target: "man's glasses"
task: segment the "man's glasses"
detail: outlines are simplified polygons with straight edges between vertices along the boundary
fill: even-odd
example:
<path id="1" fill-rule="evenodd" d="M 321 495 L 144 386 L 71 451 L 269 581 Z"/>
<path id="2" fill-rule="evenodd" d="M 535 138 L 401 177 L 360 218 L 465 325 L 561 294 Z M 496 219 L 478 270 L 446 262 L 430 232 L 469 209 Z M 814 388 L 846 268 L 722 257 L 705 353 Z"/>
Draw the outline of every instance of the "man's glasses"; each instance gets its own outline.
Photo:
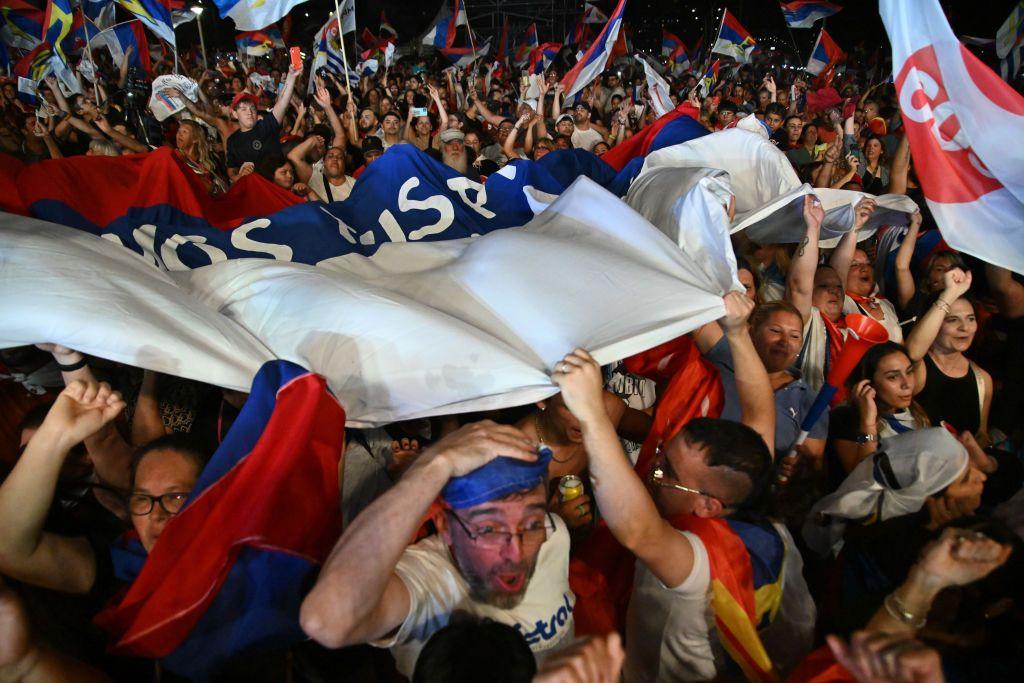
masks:
<path id="1" fill-rule="evenodd" d="M 145 516 L 151 513 L 155 504 L 159 503 L 162 510 L 169 515 L 176 515 L 181 509 L 191 492 L 169 492 L 156 497 L 143 493 L 135 492 L 130 495 L 128 499 L 129 510 L 132 515 L 139 516 Z"/>
<path id="2" fill-rule="evenodd" d="M 655 460 L 650 472 L 649 479 L 650 483 L 659 487 L 668 488 L 711 498 L 721 501 L 718 497 L 706 491 L 685 486 L 669 479 L 666 474 L 664 468 L 664 458 L 661 451 L 661 445 L 656 446 Z"/>
<path id="3" fill-rule="evenodd" d="M 514 532 L 487 524 L 475 529 L 470 529 L 464 521 L 453 511 L 449 510 L 449 515 L 456 520 L 468 537 L 475 543 L 488 548 L 502 548 L 509 544 L 513 537 L 518 537 L 522 547 L 536 547 L 542 544 L 546 539 L 549 531 L 554 532 L 556 528 L 547 516 L 542 520 L 537 520 L 527 525 L 527 527 Z"/>

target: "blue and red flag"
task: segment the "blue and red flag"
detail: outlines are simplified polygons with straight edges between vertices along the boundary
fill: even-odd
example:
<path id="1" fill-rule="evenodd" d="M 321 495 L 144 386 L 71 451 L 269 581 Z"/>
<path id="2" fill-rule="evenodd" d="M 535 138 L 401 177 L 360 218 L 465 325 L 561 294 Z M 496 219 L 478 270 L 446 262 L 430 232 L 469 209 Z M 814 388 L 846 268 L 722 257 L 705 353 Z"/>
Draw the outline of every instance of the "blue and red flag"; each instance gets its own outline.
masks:
<path id="1" fill-rule="evenodd" d="M 601 32 L 587 51 L 560 81 L 565 88 L 565 99 L 568 100 L 594 80 L 604 69 L 618 40 L 626 4 L 626 0 L 620 0 Z"/>
<path id="2" fill-rule="evenodd" d="M 537 30 L 535 23 L 531 23 L 527 28 L 524 38 L 522 43 L 517 46 L 513 62 L 517 66 L 522 66 L 526 64 L 530 53 L 534 49 L 539 46 Z"/>
<path id="3" fill-rule="evenodd" d="M 511 51 L 511 46 L 509 42 L 509 21 L 507 16 L 503 19 L 502 29 L 500 35 L 495 58 L 499 63 L 507 64 L 508 57 Z"/>
<path id="4" fill-rule="evenodd" d="M 549 42 L 541 45 L 532 51 L 529 58 L 528 71 L 531 74 L 541 74 L 545 72 L 555 58 L 562 47 L 560 43 Z"/>
<path id="5" fill-rule="evenodd" d="M 814 0 L 796 0 L 789 2 L 780 2 L 781 9 L 788 28 L 812 28 L 816 21 L 827 18 L 841 11 L 842 7 L 830 2 Z"/>
<path id="6" fill-rule="evenodd" d="M 42 38 L 52 46 L 55 55 L 66 64 L 67 60 L 63 50 L 63 42 L 71 32 L 74 22 L 72 9 L 70 5 L 70 0 L 49 0 L 46 7 L 43 24 L 44 32 Z"/>
<path id="7" fill-rule="evenodd" d="M 750 33 L 739 22 L 737 18 L 725 8 L 718 37 L 711 51 L 731 57 L 738 62 L 745 63 L 749 62 L 756 46 L 756 42 Z"/>
<path id="8" fill-rule="evenodd" d="M 271 26 L 258 31 L 249 31 L 236 34 L 236 47 L 251 56 L 261 56 L 265 55 L 275 48 L 281 48 L 285 46 L 280 30 L 275 26 Z"/>
<path id="9" fill-rule="evenodd" d="M 172 45 L 176 44 L 172 17 L 171 12 L 170 0 L 117 0 L 118 4 L 137 18 L 150 30 L 155 34 Z M 273 22 L 268 21 L 265 25 Z"/>
<path id="10" fill-rule="evenodd" d="M 819 75 L 826 69 L 844 58 L 845 54 L 826 31 L 822 28 L 811 54 L 806 69 L 810 73 L 814 75 Z"/>
<path id="11" fill-rule="evenodd" d="M 52 62 L 53 50 L 49 43 L 41 42 L 32 50 L 26 53 L 13 67 L 13 72 L 16 76 L 37 82 L 43 79 L 52 72 Z"/>
<path id="12" fill-rule="evenodd" d="M 125 538 L 111 550 L 117 575 L 132 584 L 122 596 L 95 619 L 111 635 L 115 652 L 161 660 L 168 669 L 194 680 L 212 677 L 228 660 L 264 648 L 280 649 L 305 639 L 297 618 L 307 582 L 317 571 L 341 532 L 338 466 L 344 447 L 345 410 L 330 393 L 323 378 L 289 361 L 266 362 L 254 379 L 251 393 L 233 426 L 205 468 L 181 511 L 169 522 L 147 558 L 138 539 Z"/>
<path id="13" fill-rule="evenodd" d="M 12 47 L 24 50 L 34 50 L 39 44 L 44 31 L 44 9 L 25 0 L 0 0 L 0 39 Z"/>
<path id="14" fill-rule="evenodd" d="M 480 45 L 460 47 L 443 48 L 439 50 L 442 54 L 450 60 L 455 66 L 464 67 L 468 66 L 478 59 L 487 55 L 490 50 L 490 42 L 491 38 L 489 37 L 486 42 Z"/>
<path id="15" fill-rule="evenodd" d="M 593 35 L 589 25 L 582 18 L 576 22 L 573 28 L 566 36 L 565 43 L 566 47 L 583 47 L 592 39 Z"/>
<path id="16" fill-rule="evenodd" d="M 682 40 L 674 34 L 666 29 L 662 28 L 662 44 L 661 53 L 663 57 L 668 57 L 681 47 L 682 47 L 685 52 L 685 46 Z"/>

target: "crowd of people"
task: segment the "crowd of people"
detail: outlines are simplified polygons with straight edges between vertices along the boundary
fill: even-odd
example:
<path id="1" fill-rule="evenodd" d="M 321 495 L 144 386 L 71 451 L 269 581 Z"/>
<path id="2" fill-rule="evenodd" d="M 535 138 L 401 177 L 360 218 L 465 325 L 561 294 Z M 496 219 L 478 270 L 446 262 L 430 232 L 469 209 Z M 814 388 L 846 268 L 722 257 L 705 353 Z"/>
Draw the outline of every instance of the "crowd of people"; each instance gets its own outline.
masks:
<path id="1" fill-rule="evenodd" d="M 345 528 L 305 598 L 298 618 L 308 643 L 239 657 L 219 680 L 612 681 L 766 680 L 758 672 L 805 681 L 822 655 L 859 681 L 1017 680 L 1024 658 L 1022 573 L 1024 285 L 1018 275 L 941 246 L 921 256 L 923 236 L 938 229 L 921 193 L 893 87 L 851 60 L 833 87 L 766 61 L 725 70 L 709 88 L 698 72 L 667 76 L 673 103 L 712 132 L 755 121 L 810 186 L 909 196 L 919 205 L 888 269 L 877 238 L 860 234 L 877 206 L 869 195 L 857 204 L 853 229 L 831 250 L 819 245 L 824 209 L 812 194 L 803 203 L 804 238 L 797 244 L 756 244 L 739 232 L 732 241 L 743 291 L 725 295 L 725 316 L 681 339 L 652 363 L 599 366 L 585 349 L 569 349 L 550 375 L 559 392 L 540 404 L 349 430 L 339 472 Z M 460 70 L 434 58 L 406 57 L 351 84 L 328 70 L 296 70 L 282 49 L 248 64 L 219 58 L 216 70 L 182 63 L 198 94 L 165 91 L 185 107 L 159 122 L 131 88 L 140 75 L 96 53 L 98 81 L 67 97 L 52 76 L 40 84 L 37 104 L 23 102 L 14 83 L 3 83 L 0 150 L 31 164 L 78 155 L 128 156 L 166 145 L 216 195 L 252 174 L 312 202 L 345 201 L 363 169 L 397 145 L 412 145 L 470 179 L 482 180 L 513 162 L 574 148 L 601 157 L 657 119 L 639 67 L 617 63 L 567 103 L 557 63 L 539 80 L 495 75 L 482 64 Z M 132 530 L 148 553 L 185 501 L 246 399 L 246 395 L 89 356 L 41 339 L 38 347 L 3 350 L 3 368 L 31 388 L 8 389 L 6 401 L 20 418 L 0 470 L 0 681 L 176 680 L 157 663 L 110 656 L 92 618 L 122 587 L 109 557 L 112 543 Z M 844 315 L 862 313 L 884 326 L 889 340 L 869 348 L 831 408 L 802 440 L 801 427 L 847 334 Z M 605 628 L 581 636 L 594 611 L 572 580 L 609 533 L 629 570 L 597 590 L 597 601 L 619 598 Z M 718 405 L 680 424 L 678 378 L 697 364 L 716 377 Z M 754 577 L 753 635 L 729 623 L 723 603 L 739 557 Z"/>

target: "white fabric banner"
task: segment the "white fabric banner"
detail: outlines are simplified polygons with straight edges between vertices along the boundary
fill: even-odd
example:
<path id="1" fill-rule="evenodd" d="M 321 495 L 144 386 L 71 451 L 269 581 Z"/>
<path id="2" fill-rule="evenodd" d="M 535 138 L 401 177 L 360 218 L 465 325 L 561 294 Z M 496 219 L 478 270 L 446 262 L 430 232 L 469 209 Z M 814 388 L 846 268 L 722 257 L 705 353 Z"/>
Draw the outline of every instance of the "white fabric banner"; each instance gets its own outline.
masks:
<path id="1" fill-rule="evenodd" d="M 0 236 L 1 317 L 10 322 L 0 334 L 2 347 L 52 340 L 93 355 L 243 390 L 262 362 L 274 356 L 293 361 L 325 376 L 347 412 L 351 426 L 369 426 L 424 416 L 514 406 L 538 400 L 557 392 L 547 375 L 561 357 L 575 347 L 587 347 L 601 363 L 609 363 L 671 339 L 724 315 L 722 278 L 706 271 L 630 207 L 588 179 L 581 178 L 529 224 L 467 240 L 384 244 L 373 257 L 345 256 L 315 266 L 246 258 L 173 274 L 158 271 L 133 252 L 80 231 L 4 214 Z"/>
<path id="2" fill-rule="evenodd" d="M 952 247 L 974 255 L 990 263 L 1024 274 L 1024 146 L 1016 143 L 1024 137 L 1024 99 L 957 41 L 937 0 L 881 0 L 880 11 L 892 45 L 894 81 L 914 163 L 926 199 L 946 242 Z"/>
<path id="3" fill-rule="evenodd" d="M 746 231 L 751 240 L 761 244 L 799 242 L 806 231 L 802 211 L 802 196 L 815 193 L 821 200 L 827 214 L 821 230 L 821 247 L 834 247 L 853 224 L 853 207 L 868 193 L 824 188 L 814 188 L 801 182 L 787 157 L 763 135 L 737 128 L 714 133 L 688 142 L 658 150 L 646 158 L 640 177 L 654 169 L 665 167 L 718 169 L 727 172 L 729 185 L 736 199 L 735 215 L 731 232 Z M 905 225 L 909 223 L 909 215 L 918 208 L 915 203 L 904 195 L 884 195 L 876 198 L 879 208 L 858 235 L 859 240 L 868 239 L 880 225 Z M 657 201 L 656 194 L 649 200 Z"/>

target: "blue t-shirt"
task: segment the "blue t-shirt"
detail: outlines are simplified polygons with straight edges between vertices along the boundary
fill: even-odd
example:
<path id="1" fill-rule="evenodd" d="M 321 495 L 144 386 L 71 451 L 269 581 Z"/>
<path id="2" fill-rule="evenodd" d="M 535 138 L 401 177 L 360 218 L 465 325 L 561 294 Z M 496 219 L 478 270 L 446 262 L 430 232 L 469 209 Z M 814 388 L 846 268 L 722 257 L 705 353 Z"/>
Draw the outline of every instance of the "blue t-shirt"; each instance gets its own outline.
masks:
<path id="1" fill-rule="evenodd" d="M 774 391 L 776 411 L 775 444 L 775 453 L 781 455 L 787 453 L 795 441 L 800 431 L 800 425 L 804 417 L 808 413 L 816 395 L 800 377 L 799 369 L 791 368 L 788 372 L 796 378 L 792 382 Z M 741 422 L 741 412 L 736 386 L 732 355 L 727 340 L 724 335 L 705 355 L 720 371 L 724 394 L 724 404 L 721 418 Z M 828 434 L 828 414 L 826 411 L 809 433 L 810 438 L 825 439 Z"/>

